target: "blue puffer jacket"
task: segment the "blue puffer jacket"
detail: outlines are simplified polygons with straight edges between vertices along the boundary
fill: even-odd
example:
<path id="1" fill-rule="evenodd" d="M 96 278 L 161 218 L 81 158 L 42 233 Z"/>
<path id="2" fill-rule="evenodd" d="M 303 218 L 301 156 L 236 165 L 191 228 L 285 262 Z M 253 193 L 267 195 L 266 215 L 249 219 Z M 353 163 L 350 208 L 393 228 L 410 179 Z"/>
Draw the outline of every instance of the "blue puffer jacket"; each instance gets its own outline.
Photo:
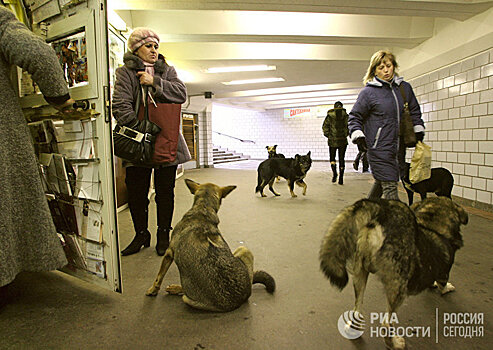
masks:
<path id="1" fill-rule="evenodd" d="M 424 126 L 419 105 L 410 84 L 404 81 L 402 77 L 395 77 L 390 83 L 376 78 L 369 82 L 361 91 L 354 106 L 349 114 L 348 127 L 353 142 L 360 137 L 365 137 L 368 148 L 367 154 L 374 178 L 381 181 L 399 181 L 399 167 L 397 157 L 399 146 L 399 124 L 404 104 L 399 87 L 402 83 L 413 122 L 415 132 L 424 132 Z"/>

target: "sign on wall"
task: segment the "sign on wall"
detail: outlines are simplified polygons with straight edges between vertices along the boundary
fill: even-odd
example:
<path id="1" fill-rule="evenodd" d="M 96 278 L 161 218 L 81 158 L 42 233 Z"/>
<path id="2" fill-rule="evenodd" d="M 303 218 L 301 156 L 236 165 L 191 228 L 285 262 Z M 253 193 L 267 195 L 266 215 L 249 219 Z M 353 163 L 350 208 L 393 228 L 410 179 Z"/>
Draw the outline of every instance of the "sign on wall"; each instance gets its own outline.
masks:
<path id="1" fill-rule="evenodd" d="M 284 118 L 287 119 L 299 118 L 316 117 L 325 117 L 328 110 L 332 108 L 331 106 L 327 105 L 320 105 L 322 106 L 310 107 L 292 108 L 284 109 Z"/>

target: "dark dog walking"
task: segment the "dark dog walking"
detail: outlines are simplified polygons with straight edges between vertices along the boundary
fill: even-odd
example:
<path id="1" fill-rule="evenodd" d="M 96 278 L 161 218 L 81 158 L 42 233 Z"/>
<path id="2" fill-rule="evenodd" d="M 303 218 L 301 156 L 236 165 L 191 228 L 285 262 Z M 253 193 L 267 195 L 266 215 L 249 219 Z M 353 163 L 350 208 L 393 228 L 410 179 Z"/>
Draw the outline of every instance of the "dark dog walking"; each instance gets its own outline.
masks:
<path id="1" fill-rule="evenodd" d="M 432 287 L 435 281 L 442 294 L 456 289 L 448 282 L 449 273 L 454 262 L 455 252 L 464 245 L 459 227 L 468 223 L 468 215 L 464 209 L 446 197 L 434 197 L 419 202 L 410 207 L 399 201 L 381 199 L 375 200 L 362 199 L 344 209 L 333 221 L 321 245 L 319 257 L 321 269 L 332 285 L 341 290 L 347 285 L 349 279 L 347 266 L 351 266 L 351 272 L 355 294 L 354 312 L 361 312 L 367 280 L 370 273 L 375 273 L 383 284 L 388 303 L 388 316 L 396 312 L 406 296 L 417 294 L 426 289 Z M 405 340 L 400 337 L 385 338 L 386 346 L 393 349 L 405 349 Z M 348 333 L 355 325 L 347 324 Z M 383 326 L 392 327 L 388 322 Z"/>
<path id="2" fill-rule="evenodd" d="M 265 271 L 254 271 L 254 257 L 250 250 L 243 246 L 238 247 L 233 254 L 218 229 L 219 219 L 217 215 L 221 202 L 236 186 L 220 187 L 212 183 L 200 184 L 186 178 L 186 184 L 194 196 L 194 203 L 192 207 L 183 217 L 172 232 L 170 244 L 163 258 L 159 272 L 153 286 L 147 291 L 146 295 L 151 296 L 157 295 L 165 275 L 174 260 L 180 272 L 181 285 L 170 285 L 165 290 L 171 294 L 182 294 L 183 301 L 194 308 L 211 311 L 224 312 L 234 310 L 247 301 L 251 294 L 253 283 L 261 283 L 265 285 L 268 292 L 273 293 L 275 289 L 275 280 Z"/>
<path id="3" fill-rule="evenodd" d="M 409 205 L 413 204 L 414 192 L 419 193 L 422 200 L 426 198 L 428 192 L 432 192 L 439 196 L 444 196 L 450 198 L 454 182 L 454 179 L 449 170 L 441 167 L 431 169 L 431 176 L 429 179 L 413 184 L 409 180 L 410 163 L 406 163 L 406 170 L 404 178 L 402 180 L 404 188 L 407 192 Z"/>
<path id="4" fill-rule="evenodd" d="M 303 195 L 306 194 L 307 185 L 303 180 L 311 166 L 312 161 L 310 156 L 311 152 L 310 151 L 305 155 L 301 156 L 296 154 L 295 158 L 271 158 L 266 160 L 259 164 L 258 171 L 258 183 L 255 192 L 258 193 L 259 191 L 262 197 L 267 197 L 263 192 L 264 187 L 268 184 L 269 186 L 269 190 L 276 196 L 280 196 L 280 194 L 274 191 L 273 183 L 276 176 L 280 176 L 286 179 L 292 197 L 298 197 L 294 192 L 294 185 L 295 183 L 301 187 L 303 187 Z"/>

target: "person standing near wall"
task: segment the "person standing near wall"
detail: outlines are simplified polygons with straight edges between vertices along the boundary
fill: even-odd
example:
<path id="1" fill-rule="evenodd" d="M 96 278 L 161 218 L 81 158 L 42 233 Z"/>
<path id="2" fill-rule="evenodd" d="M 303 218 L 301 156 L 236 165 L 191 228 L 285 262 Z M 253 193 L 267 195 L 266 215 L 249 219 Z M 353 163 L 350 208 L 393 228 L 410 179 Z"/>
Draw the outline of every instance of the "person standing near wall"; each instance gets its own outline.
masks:
<path id="1" fill-rule="evenodd" d="M 324 135 L 328 140 L 330 162 L 333 174 L 332 181 L 334 184 L 338 178 L 336 159 L 336 152 L 338 152 L 339 164 L 339 179 L 338 183 L 342 186 L 345 167 L 345 154 L 348 143 L 347 139 L 348 135 L 348 115 L 341 102 L 338 101 L 334 104 L 334 108 L 329 110 L 323 124 L 322 128 Z"/>
<path id="2" fill-rule="evenodd" d="M 160 37 L 150 28 L 136 28 L 128 38 L 128 51 L 124 56 L 124 66 L 117 68 L 115 84 L 112 101 L 112 112 L 119 125 L 125 125 L 131 128 L 140 122 L 136 115 L 135 107 L 139 98 L 145 97 L 144 103 L 152 103 L 156 108 L 149 106 L 149 119 L 162 128 L 161 133 L 157 135 L 157 139 L 166 132 L 166 125 L 165 116 L 158 107 L 160 103 L 172 103 L 181 104 L 186 101 L 186 85 L 178 78 L 175 68 L 168 65 L 163 56 L 158 53 Z M 128 193 L 128 203 L 135 231 L 135 236 L 131 243 L 120 253 L 124 255 L 136 254 L 142 247 L 149 247 L 151 235 L 148 229 L 148 209 L 149 203 L 148 194 L 150 186 L 151 173 L 154 169 L 154 184 L 156 193 L 155 200 L 157 208 L 157 239 L 156 250 L 158 255 L 163 256 L 169 244 L 169 237 L 174 209 L 174 189 L 178 160 L 172 161 L 158 161 L 154 164 L 146 166 L 124 163 L 126 171 L 126 177 L 125 181 Z M 178 142 L 178 153 L 183 152 L 180 148 L 184 145 Z M 156 146 L 155 155 L 159 152 Z"/>
<path id="3" fill-rule="evenodd" d="M 388 51 L 381 50 L 373 54 L 366 74 L 363 79 L 365 86 L 361 91 L 349 115 L 349 129 L 352 141 L 358 145 L 359 151 L 366 152 L 375 182 L 368 196 L 370 198 L 380 198 L 383 194 L 386 199 L 399 200 L 397 188 L 399 179 L 404 175 L 405 167 L 405 155 L 406 149 L 399 137 L 399 123 L 405 105 L 399 88 L 402 87 L 407 100 L 417 140 L 422 141 L 424 137 L 424 123 L 421 117 L 420 107 L 410 84 L 406 82 L 396 74 L 398 66 L 394 55 Z"/>
<path id="4" fill-rule="evenodd" d="M 0 294 L 6 294 L 6 286 L 22 271 L 48 271 L 63 267 L 68 263 L 56 231 L 41 182 L 39 170 L 29 130 L 16 93 L 9 76 L 11 65 L 19 66 L 28 72 L 39 87 L 46 101 L 58 110 L 62 111 L 69 110 L 75 101 L 70 97 L 65 79 L 55 51 L 40 38 L 33 34 L 25 25 L 18 21 L 10 10 L 0 6 L 0 101 L 1 106 L 0 113 Z M 6 302 L 5 295 L 0 295 L 0 304 Z"/>

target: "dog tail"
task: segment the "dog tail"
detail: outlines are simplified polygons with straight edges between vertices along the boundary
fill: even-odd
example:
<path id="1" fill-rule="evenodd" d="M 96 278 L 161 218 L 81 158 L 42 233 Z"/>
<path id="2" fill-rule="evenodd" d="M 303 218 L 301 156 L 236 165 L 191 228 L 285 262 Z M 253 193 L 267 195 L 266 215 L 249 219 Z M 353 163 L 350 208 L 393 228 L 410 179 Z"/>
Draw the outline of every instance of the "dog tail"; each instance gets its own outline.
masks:
<path id="1" fill-rule="evenodd" d="M 362 227 L 368 225 L 372 218 L 368 210 L 359 210 L 366 206 L 367 200 L 361 200 L 342 210 L 333 221 L 323 239 L 319 253 L 320 267 L 322 271 L 329 280 L 331 284 L 341 290 L 348 284 L 348 274 L 346 266 L 347 261 L 353 257 L 356 251 L 356 246 L 359 232 Z"/>
<path id="2" fill-rule="evenodd" d="M 259 283 L 263 284 L 266 288 L 267 292 L 272 293 L 275 291 L 276 286 L 274 278 L 269 274 L 265 271 L 259 270 L 260 271 L 255 271 L 253 277 L 253 284 L 258 283 Z"/>

